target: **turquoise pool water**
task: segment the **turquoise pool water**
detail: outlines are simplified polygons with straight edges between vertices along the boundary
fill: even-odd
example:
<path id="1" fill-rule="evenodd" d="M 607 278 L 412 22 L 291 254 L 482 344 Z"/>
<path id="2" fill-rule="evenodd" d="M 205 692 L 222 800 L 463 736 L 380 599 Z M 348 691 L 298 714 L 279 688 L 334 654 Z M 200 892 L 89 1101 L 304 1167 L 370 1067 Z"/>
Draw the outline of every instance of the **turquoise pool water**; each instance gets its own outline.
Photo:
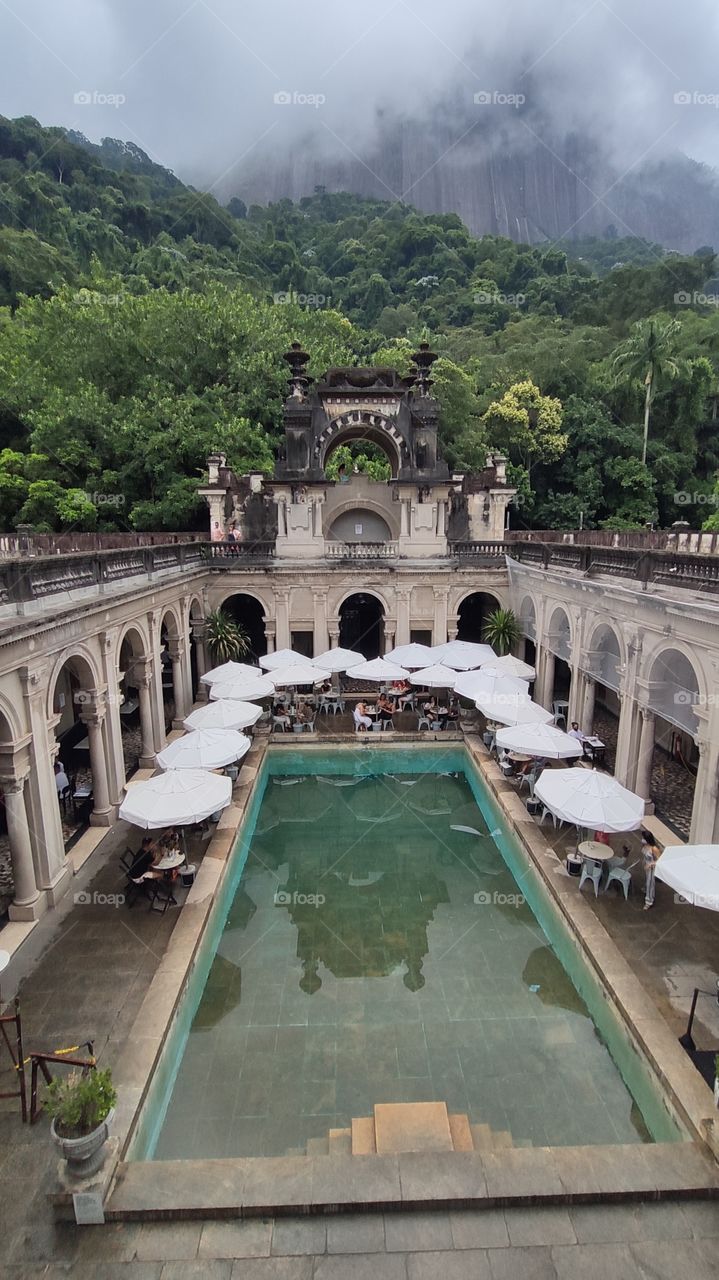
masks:
<path id="1" fill-rule="evenodd" d="M 307 1141 L 370 1113 L 375 1102 L 439 1100 L 525 1145 L 647 1142 L 681 1137 L 596 983 L 505 827 L 461 746 L 398 750 L 270 750 L 263 782 L 236 848 L 223 902 L 218 902 L 213 941 L 190 983 L 132 1154 L 156 1159 L 272 1155 L 305 1150 Z"/>

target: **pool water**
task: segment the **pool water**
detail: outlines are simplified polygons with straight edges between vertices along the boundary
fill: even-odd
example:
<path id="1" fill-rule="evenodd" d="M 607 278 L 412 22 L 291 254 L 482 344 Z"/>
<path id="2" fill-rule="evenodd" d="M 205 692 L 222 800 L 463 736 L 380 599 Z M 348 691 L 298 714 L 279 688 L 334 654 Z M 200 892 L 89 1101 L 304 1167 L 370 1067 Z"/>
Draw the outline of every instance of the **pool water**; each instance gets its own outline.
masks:
<path id="1" fill-rule="evenodd" d="M 670 1135 L 651 1132 L 580 997 L 500 852 L 509 838 L 485 803 L 478 807 L 476 775 L 471 783 L 462 771 L 464 752 L 427 754 L 418 772 L 371 777 L 370 753 L 354 751 L 313 760 L 321 775 L 281 776 L 304 765 L 298 752 L 275 753 L 253 830 L 244 837 L 249 849 L 184 1046 L 159 1129 L 145 1154 L 156 1159 L 275 1155 L 305 1151 L 307 1140 L 371 1114 L 375 1102 L 445 1101 L 450 1111 L 510 1133 L 516 1145 L 632 1143 Z"/>

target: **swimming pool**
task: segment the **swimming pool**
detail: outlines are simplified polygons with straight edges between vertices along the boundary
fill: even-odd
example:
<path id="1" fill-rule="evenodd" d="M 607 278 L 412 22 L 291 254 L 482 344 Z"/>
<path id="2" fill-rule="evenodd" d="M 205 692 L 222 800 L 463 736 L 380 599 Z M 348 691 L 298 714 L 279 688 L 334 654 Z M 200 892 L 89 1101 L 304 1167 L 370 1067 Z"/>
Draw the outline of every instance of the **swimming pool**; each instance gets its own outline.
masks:
<path id="1" fill-rule="evenodd" d="M 371 1112 L 376 1102 L 438 1101 L 522 1145 L 572 1145 L 666 1141 L 682 1137 L 596 979 L 536 877 L 527 874 L 522 852 L 462 746 L 339 750 L 272 748 L 240 835 L 205 945 L 187 987 L 129 1154 L 136 1158 L 241 1157 L 304 1152 L 308 1142 Z"/>

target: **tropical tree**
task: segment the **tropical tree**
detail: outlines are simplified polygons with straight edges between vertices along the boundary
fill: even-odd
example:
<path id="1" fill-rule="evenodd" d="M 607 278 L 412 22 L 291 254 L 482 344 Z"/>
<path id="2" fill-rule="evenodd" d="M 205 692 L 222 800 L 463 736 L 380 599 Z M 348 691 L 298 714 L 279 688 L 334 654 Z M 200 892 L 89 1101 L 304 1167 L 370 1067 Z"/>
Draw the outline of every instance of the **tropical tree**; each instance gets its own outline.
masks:
<path id="1" fill-rule="evenodd" d="M 213 663 L 217 665 L 246 656 L 250 648 L 249 637 L 244 627 L 221 607 L 207 614 L 206 623 L 206 637 L 209 650 Z"/>
<path id="2" fill-rule="evenodd" d="M 678 376 L 679 364 L 675 357 L 676 341 L 682 324 L 676 319 L 663 320 L 651 318 L 640 321 L 634 325 L 629 338 L 615 353 L 612 361 L 616 382 L 643 380 L 645 392 L 642 463 L 646 464 L 647 452 L 652 406 L 655 394 L 660 386 Z"/>
<path id="3" fill-rule="evenodd" d="M 532 381 L 527 380 L 512 385 L 501 398 L 491 403 L 482 418 L 491 443 L 507 452 L 513 463 L 525 471 L 531 488 L 531 468 L 536 462 L 548 463 L 559 459 L 567 448 L 568 437 L 562 430 L 563 411 L 561 402 L 556 398 L 544 395 Z"/>
<path id="4" fill-rule="evenodd" d="M 522 634 L 519 623 L 514 612 L 510 609 L 499 607 L 489 615 L 483 629 L 484 640 L 494 648 L 500 657 L 509 653 L 519 640 Z"/>

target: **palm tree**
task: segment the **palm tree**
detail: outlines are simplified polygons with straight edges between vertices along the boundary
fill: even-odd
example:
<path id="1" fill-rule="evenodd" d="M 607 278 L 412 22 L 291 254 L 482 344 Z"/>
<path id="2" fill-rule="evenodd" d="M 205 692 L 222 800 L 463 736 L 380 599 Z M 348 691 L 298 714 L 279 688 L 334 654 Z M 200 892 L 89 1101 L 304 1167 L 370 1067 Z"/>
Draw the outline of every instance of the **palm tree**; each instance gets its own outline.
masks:
<path id="1" fill-rule="evenodd" d="M 243 657 L 250 651 L 249 638 L 244 627 L 221 607 L 207 614 L 206 623 L 206 636 L 208 646 L 213 663 L 217 665 Z"/>
<path id="2" fill-rule="evenodd" d="M 516 616 L 512 610 L 499 607 L 488 616 L 483 631 L 484 640 L 502 656 L 509 653 L 519 640 L 521 636 L 521 630 Z"/>
<path id="3" fill-rule="evenodd" d="M 645 389 L 645 400 L 642 463 L 646 465 L 647 449 L 652 405 L 655 392 L 662 383 L 677 377 L 680 368 L 674 354 L 675 338 L 681 327 L 680 322 L 674 318 L 666 321 L 654 319 L 645 319 L 634 325 L 630 338 L 614 353 L 613 366 L 617 380 L 623 375 L 631 380 L 642 379 Z"/>

